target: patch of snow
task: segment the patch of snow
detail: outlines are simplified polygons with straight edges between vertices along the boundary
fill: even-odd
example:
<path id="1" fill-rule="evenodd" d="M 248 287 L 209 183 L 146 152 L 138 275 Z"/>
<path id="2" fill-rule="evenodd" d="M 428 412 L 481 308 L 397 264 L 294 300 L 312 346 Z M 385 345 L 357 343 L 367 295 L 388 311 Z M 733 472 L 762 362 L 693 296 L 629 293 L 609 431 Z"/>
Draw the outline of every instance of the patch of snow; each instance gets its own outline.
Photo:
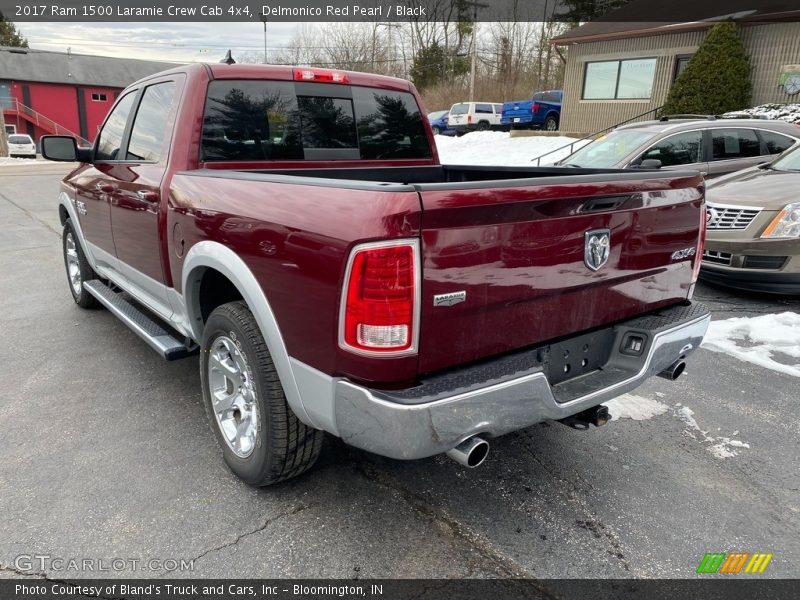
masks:
<path id="1" fill-rule="evenodd" d="M 800 360 L 791 365 L 775 360 L 775 355 L 779 354 L 791 359 L 800 359 L 800 314 L 789 312 L 776 314 L 767 314 L 754 317 L 740 317 L 717 321 L 712 321 L 702 347 L 712 351 L 729 354 L 740 360 L 796 377 L 800 377 Z"/>
<path id="2" fill-rule="evenodd" d="M 706 448 L 714 457 L 722 459 L 737 456 L 739 452 L 734 448 L 750 448 L 749 443 L 723 436 L 715 437 L 708 435 L 708 431 L 701 429 L 694 417 L 694 413 L 688 406 L 683 406 L 674 413 L 677 417 L 685 423 L 689 428 L 686 432 L 688 436 L 699 441 L 702 444 L 707 444 Z M 736 430 L 732 435 L 736 435 L 740 432 Z"/>
<path id="3" fill-rule="evenodd" d="M 800 104 L 795 103 L 793 104 L 765 104 L 750 108 L 723 114 L 722 117 L 730 117 L 744 115 L 760 118 L 774 119 L 786 121 L 792 123 L 800 123 Z"/>
<path id="4" fill-rule="evenodd" d="M 576 141 L 575 138 L 560 136 L 528 136 L 511 138 L 508 132 L 484 131 L 486 132 L 472 132 L 459 137 L 435 136 L 440 162 L 444 164 L 457 165 L 533 166 L 531 160 Z M 548 155 L 542 159 L 543 164 L 554 162 L 570 154 L 569 148 Z M 584 144 L 574 146 L 575 150 Z"/>
<path id="5" fill-rule="evenodd" d="M 624 418 L 640 421 L 649 419 L 653 417 L 667 412 L 668 406 L 660 402 L 644 397 L 638 396 L 631 394 L 625 394 L 604 403 L 610 412 L 612 421 Z"/>
<path id="6" fill-rule="evenodd" d="M 34 166 L 48 164 L 53 164 L 49 161 L 45 160 L 37 160 L 25 158 L 9 157 L 0 157 L 0 166 Z"/>

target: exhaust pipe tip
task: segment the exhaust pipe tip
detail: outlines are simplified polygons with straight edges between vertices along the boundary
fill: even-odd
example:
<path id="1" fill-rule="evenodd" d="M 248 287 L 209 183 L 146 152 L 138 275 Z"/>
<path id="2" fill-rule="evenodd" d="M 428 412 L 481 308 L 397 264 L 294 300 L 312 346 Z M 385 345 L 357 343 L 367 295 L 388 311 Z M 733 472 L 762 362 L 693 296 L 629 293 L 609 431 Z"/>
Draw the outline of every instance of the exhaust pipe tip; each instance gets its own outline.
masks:
<path id="1" fill-rule="evenodd" d="M 468 468 L 473 468 L 477 467 L 485 461 L 489 451 L 489 443 L 481 438 L 475 436 L 462 442 L 454 448 L 446 452 L 446 455 L 460 464 Z"/>
<path id="2" fill-rule="evenodd" d="M 667 379 L 671 381 L 677 380 L 683 373 L 686 367 L 686 363 L 682 360 L 678 360 L 669 367 L 657 375 L 661 377 Z"/>

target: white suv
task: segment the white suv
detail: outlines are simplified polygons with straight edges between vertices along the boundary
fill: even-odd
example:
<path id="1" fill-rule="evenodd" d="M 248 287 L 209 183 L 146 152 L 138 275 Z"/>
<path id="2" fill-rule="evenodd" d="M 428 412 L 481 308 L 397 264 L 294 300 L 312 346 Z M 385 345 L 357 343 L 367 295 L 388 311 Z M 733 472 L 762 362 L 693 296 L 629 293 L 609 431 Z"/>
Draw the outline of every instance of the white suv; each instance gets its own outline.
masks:
<path id="1" fill-rule="evenodd" d="M 25 134 L 9 134 L 8 137 L 9 157 L 19 156 L 23 157 L 36 158 L 36 147 L 31 137 Z"/>
<path id="2" fill-rule="evenodd" d="M 453 105 L 449 111 L 448 120 L 448 126 L 456 131 L 457 135 L 461 135 L 467 132 L 476 130 L 481 131 L 499 128 L 502 111 L 502 104 L 498 103 L 480 102 L 461 102 Z"/>

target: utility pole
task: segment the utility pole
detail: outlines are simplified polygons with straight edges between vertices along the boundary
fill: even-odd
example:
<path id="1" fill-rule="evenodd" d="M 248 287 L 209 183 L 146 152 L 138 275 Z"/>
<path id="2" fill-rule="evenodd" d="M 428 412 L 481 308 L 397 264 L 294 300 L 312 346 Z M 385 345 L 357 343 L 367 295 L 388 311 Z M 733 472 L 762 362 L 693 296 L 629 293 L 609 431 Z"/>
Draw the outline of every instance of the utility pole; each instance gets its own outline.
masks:
<path id="1" fill-rule="evenodd" d="M 466 5 L 471 5 L 473 8 L 473 27 L 470 77 L 469 90 L 469 100 L 470 102 L 474 101 L 474 95 L 477 61 L 477 45 L 478 41 L 477 37 L 478 29 L 478 22 L 477 20 L 478 8 L 484 8 L 489 5 L 474 1 L 472 2 L 465 2 Z"/>
<path id="2" fill-rule="evenodd" d="M 4 157 L 8 156 L 8 151 L 7 136 L 5 126 L 5 122 L 2 103 L 3 98 L 0 98 L 0 157 Z"/>
<path id="3" fill-rule="evenodd" d="M 263 12 L 258 16 L 263 23 L 264 41 L 264 51 L 263 64 L 267 64 L 267 15 Z"/>

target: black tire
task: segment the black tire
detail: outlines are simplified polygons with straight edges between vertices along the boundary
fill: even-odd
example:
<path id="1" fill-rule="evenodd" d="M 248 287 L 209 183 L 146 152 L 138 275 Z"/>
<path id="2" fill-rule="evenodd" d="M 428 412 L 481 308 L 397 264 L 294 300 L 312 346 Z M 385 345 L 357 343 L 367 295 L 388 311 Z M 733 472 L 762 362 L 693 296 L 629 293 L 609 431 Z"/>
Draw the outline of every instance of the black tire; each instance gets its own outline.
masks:
<path id="1" fill-rule="evenodd" d="M 480 121 L 477 125 L 477 130 L 480 131 L 485 131 L 490 129 L 490 126 L 488 122 L 484 121 Z"/>
<path id="2" fill-rule="evenodd" d="M 82 282 L 98 278 L 89 264 L 86 258 L 77 235 L 76 234 L 71 220 L 67 218 L 62 231 L 62 249 L 64 261 L 70 292 L 76 304 L 81 307 L 86 309 L 98 307 L 100 305 L 97 299 L 93 296 L 83 287 Z M 71 240 L 77 260 L 76 263 L 78 267 L 79 288 L 78 292 L 73 285 L 73 281 L 70 272 L 70 263 L 69 259 L 72 255 L 68 256 L 68 248 L 69 240 Z"/>
<path id="3" fill-rule="evenodd" d="M 543 129 L 550 131 L 554 131 L 558 130 L 558 119 L 553 116 L 548 116 L 545 121 Z"/>
<path id="4" fill-rule="evenodd" d="M 298 476 L 313 466 L 321 451 L 324 433 L 303 424 L 295 415 L 287 403 L 280 381 L 269 351 L 254 317 L 245 303 L 240 301 L 224 304 L 213 311 L 206 322 L 201 345 L 200 368 L 203 398 L 207 416 L 227 465 L 240 479 L 253 486 L 267 486 Z M 238 456 L 229 444 L 222 431 L 213 406 L 209 378 L 209 363 L 215 342 L 222 336 L 232 339 L 246 361 L 248 379 L 253 383 L 255 402 L 258 414 L 255 444 L 250 454 L 245 457 Z"/>
<path id="5" fill-rule="evenodd" d="M 441 132 L 439 128 L 440 127 L 434 126 L 432 127 L 432 131 L 434 135 L 439 135 Z"/>

